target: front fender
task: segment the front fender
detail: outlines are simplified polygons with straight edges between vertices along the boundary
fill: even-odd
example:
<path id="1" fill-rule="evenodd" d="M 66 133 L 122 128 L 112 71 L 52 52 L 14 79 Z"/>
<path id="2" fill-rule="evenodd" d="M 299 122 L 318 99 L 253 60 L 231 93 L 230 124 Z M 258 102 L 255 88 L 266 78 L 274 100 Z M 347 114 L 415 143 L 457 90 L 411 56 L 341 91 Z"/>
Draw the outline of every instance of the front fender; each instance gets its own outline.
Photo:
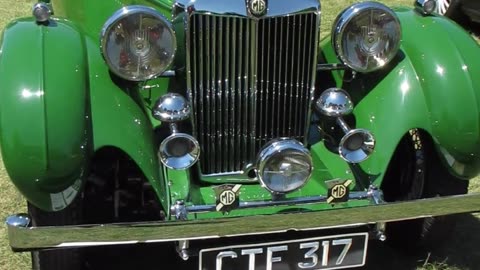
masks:
<path id="1" fill-rule="evenodd" d="M 401 50 L 395 60 L 383 70 L 368 74 L 360 74 L 352 81 L 344 81 L 342 87 L 349 91 L 356 105 L 354 112 L 357 127 L 371 130 L 377 140 L 376 150 L 369 160 L 362 163 L 361 167 L 370 177 L 370 181 L 380 184 L 389 162 L 400 140 L 410 129 L 419 128 L 428 132 L 432 137 L 438 149 L 453 173 L 460 177 L 469 178 L 478 174 L 478 157 L 480 153 L 478 104 L 480 87 L 480 62 L 478 58 L 480 50 L 476 42 L 462 29 L 447 19 L 440 17 L 423 17 L 411 10 L 403 9 L 397 11 L 403 30 Z M 321 47 L 328 62 L 337 62 L 330 43 L 326 40 Z"/>
<path id="2" fill-rule="evenodd" d="M 87 68 L 83 38 L 74 26 L 67 21 L 55 20 L 47 26 L 38 24 L 31 18 L 14 21 L 6 27 L 2 37 L 0 54 L 0 141 L 2 156 L 7 171 L 14 184 L 31 203 L 44 210 L 61 210 L 71 203 L 78 193 L 84 177 L 89 153 L 87 94 Z"/>
<path id="3" fill-rule="evenodd" d="M 431 126 L 429 130 L 438 148 L 454 173 L 461 177 L 470 178 L 478 174 L 480 165 L 480 115 L 479 111 L 480 91 L 480 48 L 473 38 L 456 24 L 443 17 L 424 17 L 412 12 L 403 11 L 398 13 L 401 20 L 405 37 L 403 43 L 403 48 L 413 64 L 420 84 L 421 84 Z"/>
<path id="4" fill-rule="evenodd" d="M 157 156 L 153 125 L 148 116 L 147 108 L 143 105 L 137 88 L 133 86 L 121 88 L 112 79 L 110 72 L 101 55 L 98 42 L 89 38 L 85 38 L 90 71 L 89 76 L 90 96 L 92 120 L 93 145 L 94 151 L 107 147 L 113 147 L 119 149 L 129 156 L 138 166 L 155 191 L 164 209 L 168 212 L 170 208 L 169 193 L 166 182 L 164 168 L 159 164 Z M 161 87 L 165 85 L 160 82 Z"/>

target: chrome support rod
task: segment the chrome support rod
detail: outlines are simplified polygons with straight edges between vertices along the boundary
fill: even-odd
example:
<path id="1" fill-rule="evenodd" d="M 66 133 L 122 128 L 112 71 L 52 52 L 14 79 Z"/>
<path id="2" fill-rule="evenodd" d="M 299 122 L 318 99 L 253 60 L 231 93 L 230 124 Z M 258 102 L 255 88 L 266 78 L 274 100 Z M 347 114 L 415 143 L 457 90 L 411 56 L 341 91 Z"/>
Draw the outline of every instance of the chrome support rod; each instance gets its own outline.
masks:
<path id="1" fill-rule="evenodd" d="M 176 75 L 176 71 L 174 70 L 167 70 L 163 72 L 159 77 L 175 77 Z"/>
<path id="2" fill-rule="evenodd" d="M 326 71 L 341 70 L 345 70 L 349 69 L 346 65 L 342 64 L 339 64 L 335 63 L 333 64 L 318 64 L 317 67 L 317 71 Z"/>
<path id="3" fill-rule="evenodd" d="M 311 204 L 322 203 L 326 202 L 328 198 L 327 196 L 320 195 L 318 196 L 305 197 L 299 198 L 278 200 L 268 201 L 262 201 L 240 202 L 238 209 L 249 209 L 266 207 L 279 206 L 306 205 Z M 382 200 L 376 196 L 381 196 L 381 190 L 380 194 L 372 191 L 371 189 L 367 191 L 359 192 L 351 192 L 349 196 L 349 200 L 361 200 L 370 199 L 375 205 Z M 197 214 L 201 213 L 216 212 L 216 205 L 192 205 L 190 206 L 186 206 L 185 209 L 188 214 L 196 213 Z"/>
<path id="4" fill-rule="evenodd" d="M 346 134 L 350 131 L 350 127 L 348 125 L 344 120 L 342 117 L 340 117 L 336 118 L 337 125 L 338 124 L 345 134 Z"/>
<path id="5" fill-rule="evenodd" d="M 189 250 L 190 242 L 191 241 L 186 240 L 176 241 L 176 250 L 178 254 L 182 260 L 187 261 L 190 257 L 188 250 Z"/>

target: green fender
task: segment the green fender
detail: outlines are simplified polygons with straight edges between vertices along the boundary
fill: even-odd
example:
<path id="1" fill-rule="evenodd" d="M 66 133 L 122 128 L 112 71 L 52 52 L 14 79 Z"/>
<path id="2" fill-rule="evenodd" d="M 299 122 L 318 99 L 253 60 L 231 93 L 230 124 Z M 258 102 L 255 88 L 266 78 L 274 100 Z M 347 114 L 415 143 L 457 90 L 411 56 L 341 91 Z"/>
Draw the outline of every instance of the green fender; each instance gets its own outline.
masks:
<path id="1" fill-rule="evenodd" d="M 88 110 L 86 104 L 87 92 L 87 68 L 83 38 L 73 26 L 67 21 L 56 20 L 48 26 L 39 25 L 32 19 L 22 19 L 13 22 L 5 28 L 2 38 L 0 52 L 0 141 L 3 160 L 8 173 L 16 187 L 22 192 L 31 203 L 44 210 L 60 210 L 66 207 L 77 195 L 82 183 L 87 167 L 90 147 L 88 135 Z"/>
<path id="2" fill-rule="evenodd" d="M 168 212 L 170 203 L 169 194 L 165 180 L 163 167 L 159 163 L 156 153 L 156 147 L 152 122 L 149 117 L 150 113 L 142 101 L 136 86 L 123 89 L 115 84 L 101 55 L 98 42 L 87 37 L 85 42 L 88 53 L 89 72 L 90 101 L 92 120 L 93 144 L 94 151 L 107 147 L 114 147 L 123 151 L 137 164 L 155 191 L 164 209 Z"/>
<path id="3" fill-rule="evenodd" d="M 357 127 L 371 130 L 377 139 L 376 149 L 371 158 L 361 164 L 362 169 L 371 177 L 371 181 L 379 185 L 397 145 L 401 139 L 410 129 L 419 128 L 429 132 L 445 162 L 455 175 L 468 179 L 478 174 L 480 152 L 479 107 L 480 76 L 479 46 L 465 31 L 447 19 L 440 17 L 423 17 L 409 9 L 396 10 L 402 25 L 403 33 L 401 51 L 396 61 L 385 70 L 359 76 L 351 82 L 343 85 L 351 94 L 356 106 L 354 112 Z M 325 56 L 329 62 L 337 62 L 329 41 L 327 41 L 321 44 Z"/>
<path id="4" fill-rule="evenodd" d="M 480 164 L 480 115 L 479 111 L 480 97 L 480 48 L 473 38 L 455 23 L 443 17 L 423 17 L 412 12 L 399 12 L 402 22 L 405 36 L 411 37 L 404 40 L 404 50 L 411 58 L 418 76 L 418 80 L 422 86 L 431 126 L 429 131 L 444 157 L 447 164 L 452 168 L 452 172 L 461 177 L 470 178 L 476 176 L 479 172 Z M 418 45 L 425 44 L 426 48 Z"/>

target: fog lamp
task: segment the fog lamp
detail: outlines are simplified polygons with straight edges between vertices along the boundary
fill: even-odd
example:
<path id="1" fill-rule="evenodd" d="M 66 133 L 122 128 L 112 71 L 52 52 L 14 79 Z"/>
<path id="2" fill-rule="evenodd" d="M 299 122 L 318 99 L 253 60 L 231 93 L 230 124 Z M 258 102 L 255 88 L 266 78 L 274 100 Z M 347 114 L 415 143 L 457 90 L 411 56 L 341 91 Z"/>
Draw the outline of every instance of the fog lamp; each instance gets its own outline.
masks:
<path id="1" fill-rule="evenodd" d="M 335 50 L 340 61 L 352 69 L 358 72 L 369 72 L 377 70 L 390 62 L 395 56 L 399 50 L 401 37 L 401 28 L 399 20 L 394 12 L 384 5 L 376 2 L 361 2 L 352 5 L 343 11 L 337 18 L 333 26 L 332 35 L 332 42 Z"/>
<path id="2" fill-rule="evenodd" d="M 154 78 L 164 72 L 172 62 L 175 54 L 176 46 L 176 38 L 170 22 L 159 13 L 155 9 L 143 6 L 127 6 L 117 11 L 105 24 L 102 30 L 101 37 L 101 48 L 104 59 L 113 73 L 125 79 L 135 81 L 142 81 Z"/>
<path id="3" fill-rule="evenodd" d="M 278 194 L 291 192 L 300 188 L 305 184 L 310 177 L 313 169 L 311 156 L 309 150 L 304 147 L 301 143 L 293 139 L 284 138 L 272 141 L 263 147 L 259 154 L 257 161 L 257 174 L 262 185 L 271 192 Z"/>

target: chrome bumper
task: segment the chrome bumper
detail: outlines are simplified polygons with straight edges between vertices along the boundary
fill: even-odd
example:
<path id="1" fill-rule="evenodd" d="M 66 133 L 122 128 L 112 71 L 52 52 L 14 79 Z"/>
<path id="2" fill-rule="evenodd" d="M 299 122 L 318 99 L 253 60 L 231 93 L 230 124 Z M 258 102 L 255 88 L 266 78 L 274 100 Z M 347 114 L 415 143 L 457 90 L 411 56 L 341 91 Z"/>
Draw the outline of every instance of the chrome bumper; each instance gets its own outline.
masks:
<path id="1" fill-rule="evenodd" d="M 436 198 L 405 202 L 382 204 L 374 206 L 370 206 L 300 213 L 292 213 L 217 219 L 211 220 L 154 222 L 142 223 L 103 224 L 74 226 L 36 227 L 29 227 L 30 221 L 27 215 L 15 215 L 8 217 L 6 222 L 10 244 L 13 250 L 20 251 L 75 247 L 145 243 L 166 242 L 188 240 L 195 240 L 248 235 L 285 232 L 293 230 L 297 231 L 347 227 L 425 217 L 480 211 L 480 193 L 466 195 Z"/>

